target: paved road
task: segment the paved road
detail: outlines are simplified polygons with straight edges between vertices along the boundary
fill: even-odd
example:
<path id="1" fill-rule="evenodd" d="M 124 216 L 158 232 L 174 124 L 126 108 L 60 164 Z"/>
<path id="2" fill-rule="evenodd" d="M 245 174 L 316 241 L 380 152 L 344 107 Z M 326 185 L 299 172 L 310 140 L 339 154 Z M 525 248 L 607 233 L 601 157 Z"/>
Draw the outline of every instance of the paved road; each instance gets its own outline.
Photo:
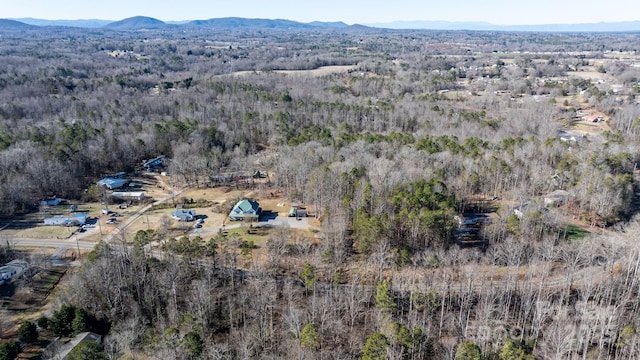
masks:
<path id="1" fill-rule="evenodd" d="M 142 208 L 122 223 L 113 231 L 109 234 L 104 237 L 102 241 L 109 243 L 119 234 L 131 224 L 137 220 L 141 216 L 146 212 L 150 210 L 154 205 L 158 205 L 163 203 L 181 194 L 185 191 L 191 187 L 185 187 L 174 193 L 168 195 L 163 198 L 156 201 Z"/>
<path id="2" fill-rule="evenodd" d="M 78 240 L 74 237 L 67 239 L 52 239 L 30 238 L 11 237 L 6 239 L 1 240 L 2 245 L 7 243 L 11 246 L 24 247 L 38 247 L 61 248 L 75 249 L 79 248 L 82 250 L 91 250 L 95 246 L 95 242 L 90 242 Z"/>
<path id="3" fill-rule="evenodd" d="M 49 260 L 49 264 L 56 266 L 78 266 L 79 262 L 72 262 L 61 260 L 67 250 L 76 251 L 77 249 L 84 250 L 92 250 L 95 246 L 94 242 L 81 241 L 75 237 L 67 239 L 52 239 L 30 238 L 21 238 L 13 237 L 9 239 L 4 239 L 0 241 L 0 245 L 8 244 L 12 247 L 26 247 L 49 248 L 55 248 L 56 250 Z"/>
<path id="4" fill-rule="evenodd" d="M 0 240 L 0 244 L 4 245 L 8 244 L 13 247 L 32 247 L 55 248 L 56 252 L 51 256 L 51 261 L 63 265 L 70 265 L 60 260 L 60 254 L 70 249 L 91 250 L 95 247 L 96 243 L 92 241 L 84 241 L 84 237 L 92 234 L 91 229 L 90 231 L 72 236 L 66 239 L 48 238 L 50 239 L 17 237 L 4 235 Z M 124 229 L 130 224 L 134 222 L 154 205 L 160 204 L 173 198 L 188 189 L 190 187 L 186 187 L 178 191 L 154 202 L 141 209 L 130 217 L 117 228 L 109 234 L 104 236 L 102 240 L 108 243 L 112 241 Z"/>

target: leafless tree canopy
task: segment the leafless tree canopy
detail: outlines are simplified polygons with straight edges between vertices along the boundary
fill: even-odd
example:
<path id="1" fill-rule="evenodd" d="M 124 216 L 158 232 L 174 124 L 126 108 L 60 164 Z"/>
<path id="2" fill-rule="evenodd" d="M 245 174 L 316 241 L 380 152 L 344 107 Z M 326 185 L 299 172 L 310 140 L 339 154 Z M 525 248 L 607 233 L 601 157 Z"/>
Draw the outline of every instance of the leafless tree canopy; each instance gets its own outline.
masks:
<path id="1" fill-rule="evenodd" d="M 274 230 L 265 244 L 266 259 L 238 269 L 239 239 L 213 244 L 202 261 L 170 256 L 158 259 L 141 251 L 100 246 L 75 276 L 58 301 L 72 303 L 113 323 L 104 348 L 113 356 L 147 356 L 160 359 L 308 358 L 341 359 L 351 358 L 448 359 L 477 352 L 489 359 L 562 358 L 638 358 L 639 275 L 637 168 L 640 132 L 639 34 L 601 34 L 416 31 L 361 29 L 333 30 L 117 31 L 56 29 L 0 31 L 0 212 L 7 217 L 37 210 L 37 200 L 50 195 L 89 200 L 91 185 L 104 174 L 140 169 L 142 160 L 165 154 L 170 174 L 178 181 L 200 187 L 223 169 L 268 170 L 272 185 L 289 198 L 315 205 L 323 229 L 316 242 L 296 239 L 288 227 Z M 586 134 L 576 130 L 576 124 L 606 120 L 605 130 Z"/>

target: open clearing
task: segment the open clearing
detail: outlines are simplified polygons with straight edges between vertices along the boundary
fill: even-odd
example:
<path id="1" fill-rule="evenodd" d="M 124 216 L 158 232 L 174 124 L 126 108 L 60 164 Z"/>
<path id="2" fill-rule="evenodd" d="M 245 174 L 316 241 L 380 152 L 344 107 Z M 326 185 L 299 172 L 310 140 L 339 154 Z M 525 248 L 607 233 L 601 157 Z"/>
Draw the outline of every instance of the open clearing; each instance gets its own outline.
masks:
<path id="1" fill-rule="evenodd" d="M 232 75 L 237 76 L 244 76 L 254 74 L 268 74 L 273 73 L 290 75 L 306 77 L 317 77 L 329 75 L 337 73 L 344 73 L 350 70 L 354 70 L 356 67 L 352 65 L 336 65 L 334 66 L 325 66 L 310 70 L 281 70 L 263 71 L 259 70 L 251 71 L 241 71 L 233 72 Z"/>
<path id="2" fill-rule="evenodd" d="M 266 188 L 263 180 L 253 180 L 252 185 L 186 188 L 180 189 L 168 185 L 169 177 L 146 173 L 134 177 L 130 180 L 136 184 L 136 191 L 143 191 L 148 199 L 141 202 L 136 201 L 117 204 L 109 203 L 108 208 L 112 213 L 108 215 L 101 213 L 105 205 L 96 202 L 78 204 L 79 211 L 88 214 L 87 227 L 82 231 L 77 227 L 53 226 L 44 226 L 43 218 L 54 215 L 68 214 L 68 204 L 47 208 L 40 212 L 31 214 L 23 218 L 9 220 L 1 225 L 7 225 L 0 231 L 0 235 L 7 238 L 36 239 L 75 239 L 92 242 L 98 242 L 106 236 L 112 235 L 116 239 L 125 239 L 130 243 L 139 230 L 155 230 L 164 233 L 167 237 L 200 236 L 207 239 L 220 233 L 222 228 L 226 230 L 248 228 L 250 224 L 229 221 L 227 215 L 236 202 L 245 198 L 253 199 L 259 202 L 266 216 L 258 223 L 254 223 L 254 227 L 265 227 L 264 236 L 256 233 L 253 237 L 266 239 L 272 228 L 284 226 L 303 232 L 308 236 L 312 235 L 311 229 L 319 225 L 311 218 L 288 218 L 291 202 L 278 195 L 276 190 Z M 179 222 L 170 215 L 179 206 L 196 211 L 196 218 L 204 220 L 199 226 L 194 222 Z"/>
<path id="3" fill-rule="evenodd" d="M 606 75 L 606 74 L 595 71 L 567 71 L 567 77 L 572 78 L 570 77 L 575 77 L 583 79 L 591 80 L 595 80 L 596 81 L 605 79 Z"/>

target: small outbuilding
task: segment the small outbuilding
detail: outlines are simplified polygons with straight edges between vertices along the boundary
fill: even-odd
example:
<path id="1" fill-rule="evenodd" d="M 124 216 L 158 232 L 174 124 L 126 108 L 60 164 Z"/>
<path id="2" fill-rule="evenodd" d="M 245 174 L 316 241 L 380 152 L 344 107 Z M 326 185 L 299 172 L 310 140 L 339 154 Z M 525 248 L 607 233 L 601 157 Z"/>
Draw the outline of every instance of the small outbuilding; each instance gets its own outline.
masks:
<path id="1" fill-rule="evenodd" d="M 249 199 L 245 199 L 240 201 L 234 206 L 229 214 L 229 218 L 231 221 L 235 221 L 252 220 L 257 221 L 262 210 L 260 207 L 258 202 Z"/>
<path id="2" fill-rule="evenodd" d="M 522 219 L 526 210 L 529 205 L 529 202 L 527 201 L 525 202 L 524 202 L 514 208 L 513 211 L 515 215 L 518 219 Z"/>

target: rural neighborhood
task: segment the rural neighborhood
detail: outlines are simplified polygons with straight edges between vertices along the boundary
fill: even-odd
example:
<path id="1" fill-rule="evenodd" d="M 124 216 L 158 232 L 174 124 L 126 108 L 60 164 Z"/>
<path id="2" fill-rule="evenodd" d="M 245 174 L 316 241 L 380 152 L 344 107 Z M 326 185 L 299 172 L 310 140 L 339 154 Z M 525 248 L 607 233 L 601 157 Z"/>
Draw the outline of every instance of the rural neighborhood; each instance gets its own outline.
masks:
<path id="1" fill-rule="evenodd" d="M 330 22 L 227 18 L 167 23 L 151 17 L 138 16 L 93 27 L 32 24 L 10 19 L 0 19 L 0 359 L 42 359 L 633 359 L 640 358 L 640 251 L 637 244 L 640 227 L 640 34 L 632 31 L 554 31 L 399 29 Z"/>

